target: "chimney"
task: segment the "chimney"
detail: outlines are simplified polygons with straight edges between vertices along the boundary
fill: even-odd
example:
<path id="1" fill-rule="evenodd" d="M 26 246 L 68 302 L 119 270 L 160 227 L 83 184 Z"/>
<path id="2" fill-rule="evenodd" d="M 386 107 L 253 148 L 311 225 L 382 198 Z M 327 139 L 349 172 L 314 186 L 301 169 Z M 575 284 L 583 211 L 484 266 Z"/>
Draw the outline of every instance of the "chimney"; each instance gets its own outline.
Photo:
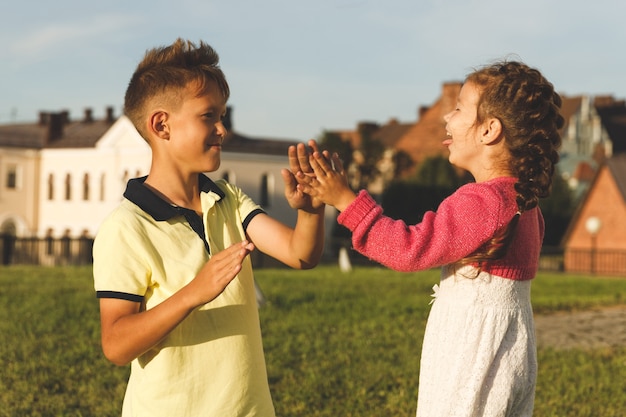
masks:
<path id="1" fill-rule="evenodd" d="M 232 125 L 233 127 L 232 120 L 232 114 L 233 110 L 232 106 L 227 106 L 225 117 L 223 119 L 223 124 L 226 130 L 229 132 L 232 130 Z"/>
<path id="2" fill-rule="evenodd" d="M 107 108 L 106 106 L 106 117 L 105 121 L 108 123 L 113 123 L 114 121 L 114 110 L 112 106 L 108 106 Z"/>
<path id="3" fill-rule="evenodd" d="M 48 124 L 49 120 L 49 113 L 42 111 L 40 111 L 39 114 L 39 125 L 41 126 L 45 126 Z"/>
<path id="4" fill-rule="evenodd" d="M 90 123 L 94 121 L 93 116 L 93 112 L 91 108 L 85 108 L 84 113 L 84 118 L 83 122 L 88 123 Z"/>
<path id="5" fill-rule="evenodd" d="M 60 113 L 48 113 L 48 130 L 47 143 L 60 139 L 63 135 L 63 127 L 68 117 L 68 112 L 62 112 Z"/>
<path id="6" fill-rule="evenodd" d="M 371 136 L 374 132 L 378 130 L 380 127 L 377 123 L 373 122 L 359 122 L 357 125 L 357 132 L 361 134 L 362 135 L 367 135 Z"/>
<path id="7" fill-rule="evenodd" d="M 418 119 L 416 120 L 420 121 L 424 115 L 430 108 L 430 107 L 425 105 L 421 105 L 418 109 Z"/>

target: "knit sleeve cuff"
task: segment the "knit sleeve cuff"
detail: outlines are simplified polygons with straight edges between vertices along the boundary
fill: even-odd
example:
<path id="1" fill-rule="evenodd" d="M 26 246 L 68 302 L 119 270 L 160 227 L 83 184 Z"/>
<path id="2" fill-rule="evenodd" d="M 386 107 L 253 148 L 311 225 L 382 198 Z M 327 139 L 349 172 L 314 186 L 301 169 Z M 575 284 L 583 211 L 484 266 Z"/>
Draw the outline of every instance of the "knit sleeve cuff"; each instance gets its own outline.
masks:
<path id="1" fill-rule="evenodd" d="M 377 207 L 377 204 L 373 198 L 365 190 L 361 190 L 354 201 L 342 212 L 339 215 L 337 219 L 338 223 L 352 231 L 356 228 L 361 221 L 373 210 Z"/>

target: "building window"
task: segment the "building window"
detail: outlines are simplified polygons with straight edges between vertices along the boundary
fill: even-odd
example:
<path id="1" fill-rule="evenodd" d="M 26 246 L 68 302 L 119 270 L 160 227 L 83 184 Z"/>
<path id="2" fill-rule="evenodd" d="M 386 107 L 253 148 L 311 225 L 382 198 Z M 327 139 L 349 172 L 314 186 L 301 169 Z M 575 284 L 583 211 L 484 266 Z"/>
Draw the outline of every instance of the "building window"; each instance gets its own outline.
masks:
<path id="1" fill-rule="evenodd" d="M 67 201 L 71 200 L 71 174 L 67 173 L 65 179 L 65 200 Z"/>
<path id="2" fill-rule="evenodd" d="M 54 176 L 51 172 L 48 177 L 48 200 L 50 200 L 50 201 L 54 199 Z"/>
<path id="3" fill-rule="evenodd" d="M 6 184 L 6 188 L 9 189 L 17 189 L 18 187 L 18 169 L 17 165 L 12 164 L 7 166 Z"/>
<path id="4" fill-rule="evenodd" d="M 87 173 L 85 173 L 83 179 L 83 200 L 88 202 L 89 198 L 90 191 L 89 186 L 89 174 Z"/>
<path id="5" fill-rule="evenodd" d="M 268 174 L 263 174 L 261 178 L 260 191 L 260 205 L 264 207 L 270 207 L 271 203 L 271 196 L 273 192 L 274 186 L 274 182 L 272 176 Z"/>
<path id="6" fill-rule="evenodd" d="M 100 179 L 100 201 L 104 201 L 105 199 L 105 175 L 106 174 L 102 173 Z"/>

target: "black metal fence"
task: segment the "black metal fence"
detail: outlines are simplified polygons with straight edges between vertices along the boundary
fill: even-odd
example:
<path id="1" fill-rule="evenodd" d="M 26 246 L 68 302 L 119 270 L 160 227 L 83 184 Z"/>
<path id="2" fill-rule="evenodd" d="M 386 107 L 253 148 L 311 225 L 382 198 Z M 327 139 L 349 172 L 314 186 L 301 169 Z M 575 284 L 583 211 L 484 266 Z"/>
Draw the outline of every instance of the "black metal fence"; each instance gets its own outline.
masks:
<path id="1" fill-rule="evenodd" d="M 626 277 L 626 250 L 589 249 L 567 249 L 564 254 L 564 264 L 566 272 L 585 273 L 603 275 L 619 276 Z"/>
<path id="2" fill-rule="evenodd" d="M 22 264 L 52 266 L 73 265 L 90 265 L 93 260 L 92 255 L 93 239 L 88 237 L 72 238 L 68 237 L 54 238 L 50 237 L 42 238 L 19 238 L 12 235 L 0 234 L 0 253 L 2 265 Z M 557 271 L 604 275 L 626 276 L 626 250 L 586 249 L 569 249 L 565 252 L 560 248 L 545 248 L 540 259 L 539 269 L 543 271 Z M 274 267 L 281 266 L 278 262 L 255 251 L 253 260 L 256 267 Z M 327 259 L 328 262 L 333 262 L 337 259 Z"/>
<path id="3" fill-rule="evenodd" d="M 88 265 L 92 263 L 92 255 L 93 239 L 88 237 L 74 238 L 67 237 L 55 238 L 50 237 L 42 238 L 19 238 L 12 235 L 4 234 L 0 236 L 0 250 L 2 265 L 21 264 L 53 266 L 68 265 Z"/>
<path id="4" fill-rule="evenodd" d="M 54 266 L 79 265 L 90 265 L 93 261 L 92 251 L 93 247 L 93 238 L 84 237 L 76 238 L 63 237 L 59 238 L 48 237 L 44 238 L 27 238 L 4 234 L 0 234 L 0 265 L 31 265 Z M 280 267 L 282 264 L 274 259 L 258 251 L 254 251 L 252 256 L 255 267 Z"/>

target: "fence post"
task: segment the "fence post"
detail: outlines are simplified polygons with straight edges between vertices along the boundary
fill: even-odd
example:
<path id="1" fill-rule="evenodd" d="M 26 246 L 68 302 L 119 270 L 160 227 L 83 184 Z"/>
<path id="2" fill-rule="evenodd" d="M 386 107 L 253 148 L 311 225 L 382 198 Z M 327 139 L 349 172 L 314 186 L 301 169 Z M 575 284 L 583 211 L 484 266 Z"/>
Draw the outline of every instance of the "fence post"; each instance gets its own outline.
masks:
<path id="1" fill-rule="evenodd" d="M 16 237 L 11 234 L 5 233 L 1 235 L 0 234 L 2 243 L 2 265 L 9 265 L 12 263 L 15 246 Z"/>

